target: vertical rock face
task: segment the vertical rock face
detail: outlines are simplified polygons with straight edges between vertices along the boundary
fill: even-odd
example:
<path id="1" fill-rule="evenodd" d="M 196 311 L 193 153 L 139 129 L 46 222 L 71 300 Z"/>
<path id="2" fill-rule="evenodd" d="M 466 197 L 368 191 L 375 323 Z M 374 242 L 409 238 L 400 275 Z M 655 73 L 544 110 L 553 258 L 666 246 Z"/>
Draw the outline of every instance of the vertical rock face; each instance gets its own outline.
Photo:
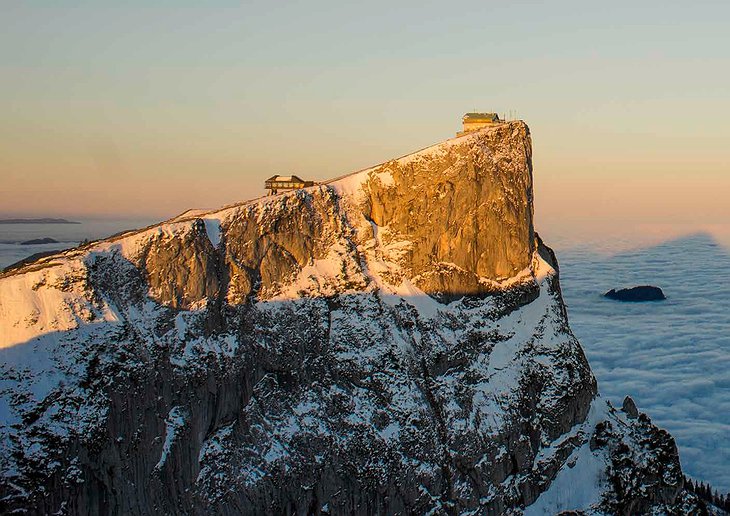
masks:
<path id="1" fill-rule="evenodd" d="M 532 171 L 530 134 L 527 125 L 520 123 L 501 124 L 491 130 L 478 132 L 468 138 L 455 140 L 433 152 L 389 162 L 373 170 L 367 183 L 366 217 L 378 226 L 390 228 L 388 240 L 401 239 L 413 243 L 407 254 L 407 265 L 417 278 L 417 285 L 427 292 L 463 290 L 463 293 L 475 293 L 489 289 L 481 279 L 510 278 L 529 266 L 534 249 Z M 460 276 L 459 285 L 453 285 L 451 280 L 456 273 Z M 434 264 L 443 264 L 441 269 L 434 268 Z"/>
<path id="2" fill-rule="evenodd" d="M 225 243 L 225 263 L 230 281 L 227 298 L 230 303 L 235 304 L 253 295 L 259 298 L 266 298 L 275 294 L 305 267 L 315 260 L 324 258 L 335 241 L 347 234 L 346 222 L 339 210 L 337 195 L 330 189 L 319 189 L 312 191 L 280 196 L 267 203 L 244 207 L 228 220 L 224 227 Z"/>
<path id="3" fill-rule="evenodd" d="M 205 226 L 201 221 L 196 221 L 187 232 L 169 235 L 161 231 L 147 240 L 134 261 L 145 272 L 151 298 L 162 301 L 173 308 L 188 309 L 195 308 L 202 301 L 216 296 L 221 286 L 220 260 L 206 233 Z"/>
<path id="4" fill-rule="evenodd" d="M 514 121 L 470 134 L 322 185 L 169 222 L 37 261 L 0 277 L 0 417 L 0 512 L 91 514 L 486 514 L 553 513 L 569 508 L 597 512 L 694 510 L 695 500 L 685 492 L 674 442 L 641 416 L 631 421 L 596 397 L 596 384 L 579 344 L 569 329 L 554 256 L 533 231 L 531 150 L 528 126 Z M 566 500 L 561 486 L 575 484 L 574 471 L 592 495 Z"/>

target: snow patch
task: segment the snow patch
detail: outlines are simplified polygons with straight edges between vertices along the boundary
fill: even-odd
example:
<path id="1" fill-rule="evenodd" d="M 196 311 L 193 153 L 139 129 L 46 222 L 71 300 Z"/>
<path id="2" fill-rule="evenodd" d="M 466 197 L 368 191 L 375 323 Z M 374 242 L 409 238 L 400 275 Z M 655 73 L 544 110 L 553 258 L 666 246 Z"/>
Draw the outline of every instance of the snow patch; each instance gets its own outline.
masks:
<path id="1" fill-rule="evenodd" d="M 216 218 L 209 218 L 207 217 L 202 219 L 204 222 L 207 235 L 212 245 L 216 248 L 219 246 L 221 239 L 221 221 Z"/>
<path id="2" fill-rule="evenodd" d="M 0 318 L 3 322 L 0 334 L 0 349 L 26 342 L 45 334 L 63 332 L 75 329 L 82 325 L 119 322 L 119 315 L 105 302 L 95 302 L 90 298 L 86 285 L 86 269 L 79 260 L 64 261 L 60 265 L 10 276 L 0 279 Z"/>
<path id="3" fill-rule="evenodd" d="M 590 439 L 585 439 L 583 445 L 576 449 L 568 458 L 547 490 L 531 505 L 525 509 L 524 516 L 554 515 L 566 511 L 589 511 L 600 504 L 604 492 L 609 489 L 605 475 L 608 465 L 608 460 L 605 450 L 600 449 L 593 452 L 590 448 Z M 597 423 L 606 419 L 609 414 L 607 402 L 598 396 L 593 402 L 588 416 L 585 422 L 573 429 L 568 437 L 582 431 L 590 436 Z M 555 446 L 541 450 L 535 462 L 555 451 Z"/>
<path id="4" fill-rule="evenodd" d="M 382 186 L 389 187 L 395 186 L 395 181 L 393 177 L 392 172 L 386 170 L 378 173 L 373 176 L 380 182 Z"/>
<path id="5" fill-rule="evenodd" d="M 180 436 L 185 426 L 187 415 L 184 409 L 179 406 L 175 406 L 170 410 L 166 419 L 166 433 L 159 460 L 155 467 L 155 470 L 161 470 L 164 466 L 171 452 L 173 444 Z"/>

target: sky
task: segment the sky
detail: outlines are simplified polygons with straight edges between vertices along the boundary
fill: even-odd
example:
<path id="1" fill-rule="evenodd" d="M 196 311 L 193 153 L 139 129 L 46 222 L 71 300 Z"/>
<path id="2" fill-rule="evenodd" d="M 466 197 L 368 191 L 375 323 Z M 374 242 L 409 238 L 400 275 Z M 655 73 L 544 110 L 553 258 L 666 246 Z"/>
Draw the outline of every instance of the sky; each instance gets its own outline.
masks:
<path id="1" fill-rule="evenodd" d="M 730 222 L 730 31 L 728 2 L 490 2 L 284 2 L 126 2 L 122 8 L 111 2 L 4 2 L 0 8 L 0 216 L 143 217 L 166 218 L 190 208 L 212 208 L 264 194 L 263 179 L 277 173 L 321 180 L 369 166 L 454 136 L 464 111 L 494 111 L 526 120 L 533 136 L 537 228 L 553 233 L 604 230 L 689 232 L 701 229 L 727 233 Z"/>

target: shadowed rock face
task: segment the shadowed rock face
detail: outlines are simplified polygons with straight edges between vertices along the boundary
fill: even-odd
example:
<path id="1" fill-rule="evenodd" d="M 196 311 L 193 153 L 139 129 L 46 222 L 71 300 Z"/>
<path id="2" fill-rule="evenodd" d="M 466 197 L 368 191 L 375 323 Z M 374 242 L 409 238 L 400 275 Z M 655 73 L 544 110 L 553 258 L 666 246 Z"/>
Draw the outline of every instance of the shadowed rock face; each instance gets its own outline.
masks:
<path id="1" fill-rule="evenodd" d="M 518 513 L 544 493 L 580 450 L 590 446 L 616 478 L 613 500 L 624 510 L 677 511 L 680 503 L 693 507 L 683 494 L 681 470 L 672 440 L 642 419 L 627 422 L 607 412 L 600 428 L 602 402 L 596 399 L 596 383 L 580 346 L 570 330 L 561 294 L 556 257 L 533 232 L 530 131 L 517 121 L 471 134 L 334 182 L 168 223 L 48 258 L 0 277 L 0 324 L 14 328 L 2 340 L 1 395 L 7 409 L 0 430 L 0 512 L 94 514 L 401 514 Z M 659 463 L 669 464 L 665 477 L 657 474 Z"/>
<path id="2" fill-rule="evenodd" d="M 84 350 L 72 360 L 80 374 L 55 390 L 47 403 L 81 407 L 81 426 L 72 412 L 59 419 L 33 404 L 25 415 L 30 423 L 20 439 L 42 444 L 42 461 L 37 450 L 14 449 L 19 478 L 3 488 L 10 507 L 34 507 L 38 513 L 55 512 L 64 502 L 72 514 L 214 513 L 219 514 L 353 514 L 423 513 L 435 509 L 455 514 L 467 510 L 500 511 L 534 501 L 579 442 L 559 438 L 584 421 L 596 391 L 595 381 L 580 347 L 567 328 L 559 298 L 557 276 L 540 285 L 533 278 L 485 299 L 465 297 L 449 309 L 427 317 L 402 300 L 393 305 L 373 291 L 342 292 L 331 296 L 247 304 L 210 304 L 204 309 L 184 313 L 165 306 L 147 307 L 148 274 L 117 254 L 96 256 L 83 283 L 118 309 L 124 324 L 97 327 L 92 333 L 67 332 L 59 350 Z M 513 323 L 524 319 L 532 339 L 514 338 Z M 539 333 L 560 334 L 558 345 L 542 343 Z M 556 450 L 538 460 L 538 452 L 552 442 Z M 534 316 L 521 310 L 542 298 Z M 62 437 L 53 432 L 60 425 L 68 430 Z M 438 304 L 424 295 L 419 303 Z"/>

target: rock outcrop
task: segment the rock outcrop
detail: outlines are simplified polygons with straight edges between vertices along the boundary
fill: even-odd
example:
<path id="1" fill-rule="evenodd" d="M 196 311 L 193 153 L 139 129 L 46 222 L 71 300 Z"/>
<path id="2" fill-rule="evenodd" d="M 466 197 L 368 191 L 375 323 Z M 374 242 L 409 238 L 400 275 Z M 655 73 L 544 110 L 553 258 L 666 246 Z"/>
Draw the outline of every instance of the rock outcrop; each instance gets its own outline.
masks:
<path id="1" fill-rule="evenodd" d="M 663 292 L 659 287 L 649 286 L 638 286 L 634 287 L 616 290 L 617 289 L 612 289 L 604 294 L 605 297 L 616 300 L 630 302 L 656 301 L 665 300 L 666 298 Z"/>
<path id="2" fill-rule="evenodd" d="M 571 332 L 559 288 L 557 259 L 534 232 L 532 216 L 532 169 L 529 131 L 524 123 L 514 122 L 479 131 L 325 184 L 209 212 L 187 214 L 155 226 L 40 259 L 0 275 L 1 445 L 0 512 L 90 514 L 550 514 L 571 508 L 591 512 L 690 511 L 698 501 L 685 491 L 674 442 L 644 417 L 630 420 L 596 396 L 596 384 L 580 345 Z M 566 500 L 561 490 L 578 474 L 589 495 Z"/>
<path id="3" fill-rule="evenodd" d="M 48 237 L 44 237 L 42 238 L 32 239 L 20 242 L 20 245 L 30 245 L 51 244 L 55 244 L 60 242 L 52 238 Z"/>
<path id="4" fill-rule="evenodd" d="M 638 409 L 634 401 L 630 396 L 625 396 L 622 406 L 622 411 L 628 415 L 626 416 L 632 419 L 639 417 Z"/>

